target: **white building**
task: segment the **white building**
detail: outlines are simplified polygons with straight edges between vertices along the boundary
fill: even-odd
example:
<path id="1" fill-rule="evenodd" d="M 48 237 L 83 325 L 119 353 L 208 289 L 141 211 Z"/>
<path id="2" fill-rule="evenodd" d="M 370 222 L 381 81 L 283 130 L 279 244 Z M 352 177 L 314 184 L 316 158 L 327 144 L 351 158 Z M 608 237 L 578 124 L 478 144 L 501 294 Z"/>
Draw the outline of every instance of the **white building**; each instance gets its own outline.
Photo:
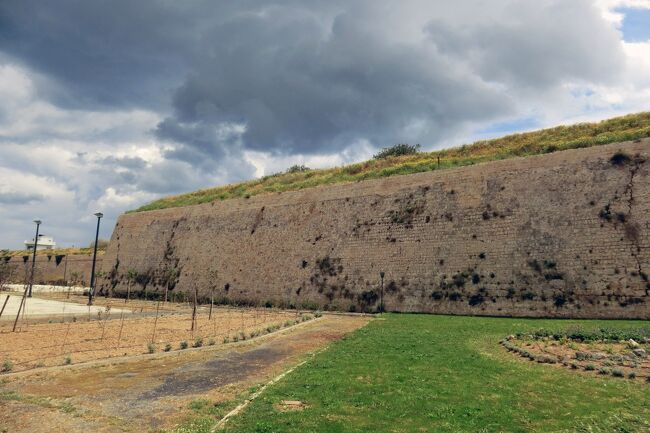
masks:
<path id="1" fill-rule="evenodd" d="M 53 237 L 44 235 L 39 233 L 38 237 L 37 250 L 48 250 L 56 248 L 56 244 Z M 34 239 L 30 240 L 27 240 L 24 242 L 27 250 L 33 250 L 34 246 Z"/>

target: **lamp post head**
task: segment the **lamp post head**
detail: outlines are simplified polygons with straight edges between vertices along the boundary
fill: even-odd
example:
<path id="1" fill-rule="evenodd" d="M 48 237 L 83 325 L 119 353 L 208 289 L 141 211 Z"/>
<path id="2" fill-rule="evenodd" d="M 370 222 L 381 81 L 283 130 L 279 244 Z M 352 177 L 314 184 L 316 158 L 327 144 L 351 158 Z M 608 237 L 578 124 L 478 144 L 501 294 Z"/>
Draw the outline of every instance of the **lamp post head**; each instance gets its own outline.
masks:
<path id="1" fill-rule="evenodd" d="M 38 225 L 39 225 L 43 222 L 40 220 L 34 220 L 33 222 L 37 224 Z"/>
<path id="2" fill-rule="evenodd" d="M 101 218 L 103 217 L 103 213 L 99 212 L 98 212 L 94 214 L 96 217 Z"/>
<path id="3" fill-rule="evenodd" d="M 380 273 L 380 277 L 383 279 L 385 275 L 385 274 L 382 270 Z"/>

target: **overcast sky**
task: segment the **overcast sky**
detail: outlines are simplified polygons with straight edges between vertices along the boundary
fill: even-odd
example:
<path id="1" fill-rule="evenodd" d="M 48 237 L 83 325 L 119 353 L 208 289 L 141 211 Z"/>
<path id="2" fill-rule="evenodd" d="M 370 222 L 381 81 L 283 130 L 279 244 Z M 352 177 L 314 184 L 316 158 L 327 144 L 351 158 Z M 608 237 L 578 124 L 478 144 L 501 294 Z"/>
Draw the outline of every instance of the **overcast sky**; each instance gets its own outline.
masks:
<path id="1" fill-rule="evenodd" d="M 299 163 L 318 168 L 368 159 L 377 149 L 400 142 L 420 143 L 426 151 L 517 131 L 650 110 L 650 0 L 456 0 L 347 1 L 169 0 L 1 0 L 0 5 L 0 248 L 23 248 L 23 241 L 33 236 L 33 218 L 43 219 L 42 232 L 54 236 L 60 246 L 87 245 L 94 237 L 95 211 L 105 212 L 101 236 L 109 238 L 118 214 L 159 197 L 269 174 Z"/>

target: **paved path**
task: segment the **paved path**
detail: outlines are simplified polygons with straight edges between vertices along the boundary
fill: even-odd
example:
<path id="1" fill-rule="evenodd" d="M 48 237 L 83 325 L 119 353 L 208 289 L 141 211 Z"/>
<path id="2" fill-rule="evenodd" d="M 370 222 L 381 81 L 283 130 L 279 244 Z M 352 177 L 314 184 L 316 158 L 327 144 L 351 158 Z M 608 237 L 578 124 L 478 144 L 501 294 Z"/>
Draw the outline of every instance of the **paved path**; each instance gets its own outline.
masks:
<path id="1" fill-rule="evenodd" d="M 26 298 L 25 317 L 35 317 L 88 314 L 90 309 L 90 314 L 94 315 L 98 312 L 104 312 L 106 307 L 100 306 L 92 306 L 90 307 L 76 303 L 72 303 L 36 298 Z M 22 295 L 11 294 L 0 320 L 14 320 L 21 302 Z M 4 293 L 0 292 L 0 309 L 4 303 L 7 295 Z M 122 309 L 112 308 L 111 313 L 120 313 Z M 127 312 L 130 310 L 123 310 Z"/>
<path id="2" fill-rule="evenodd" d="M 80 294 L 89 289 L 88 287 L 78 286 L 71 286 L 49 285 L 40 285 L 34 284 L 32 287 L 32 293 L 65 293 Z M 4 287 L 12 291 L 23 293 L 25 286 L 24 284 L 5 284 Z"/>

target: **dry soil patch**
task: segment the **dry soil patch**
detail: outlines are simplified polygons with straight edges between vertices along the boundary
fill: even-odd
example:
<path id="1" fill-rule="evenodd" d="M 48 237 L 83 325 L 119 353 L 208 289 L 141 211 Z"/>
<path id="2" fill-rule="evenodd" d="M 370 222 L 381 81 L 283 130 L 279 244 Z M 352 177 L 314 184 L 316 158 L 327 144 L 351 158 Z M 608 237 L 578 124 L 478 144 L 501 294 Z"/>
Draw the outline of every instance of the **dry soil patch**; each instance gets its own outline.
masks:
<path id="1" fill-rule="evenodd" d="M 232 400 L 249 387 L 265 382 L 295 364 L 307 354 L 325 346 L 366 323 L 370 319 L 363 317 L 327 316 L 242 343 L 211 347 L 195 351 L 177 351 L 161 357 L 134 360 L 100 367 L 75 367 L 50 370 L 36 370 L 28 374 L 5 376 L 0 390 L 0 431 L 33 433 L 90 431 L 103 432 L 139 432 L 172 427 L 187 414 L 189 403 L 198 398 L 207 398 L 214 402 Z"/>

